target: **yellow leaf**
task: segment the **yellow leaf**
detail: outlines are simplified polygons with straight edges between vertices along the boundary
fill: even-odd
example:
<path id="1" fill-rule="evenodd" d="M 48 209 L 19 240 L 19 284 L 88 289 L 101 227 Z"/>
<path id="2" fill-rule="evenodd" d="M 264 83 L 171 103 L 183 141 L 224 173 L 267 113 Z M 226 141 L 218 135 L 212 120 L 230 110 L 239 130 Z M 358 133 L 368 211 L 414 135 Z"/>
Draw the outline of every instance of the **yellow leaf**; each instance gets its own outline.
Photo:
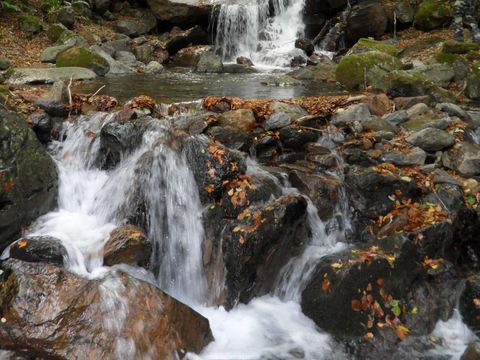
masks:
<path id="1" fill-rule="evenodd" d="M 24 239 L 18 241 L 18 246 L 19 248 L 23 248 L 27 246 L 27 241 Z"/>

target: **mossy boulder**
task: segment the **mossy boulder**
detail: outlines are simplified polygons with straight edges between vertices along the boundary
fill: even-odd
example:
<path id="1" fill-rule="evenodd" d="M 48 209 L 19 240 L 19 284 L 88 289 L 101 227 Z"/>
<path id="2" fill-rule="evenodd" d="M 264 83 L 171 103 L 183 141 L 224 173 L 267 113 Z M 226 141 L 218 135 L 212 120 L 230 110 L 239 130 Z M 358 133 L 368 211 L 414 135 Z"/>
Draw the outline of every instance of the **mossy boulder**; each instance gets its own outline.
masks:
<path id="1" fill-rule="evenodd" d="M 110 67 L 107 61 L 102 57 L 96 53 L 86 48 L 81 46 L 77 46 L 66 50 L 57 56 L 56 63 L 57 67 L 81 67 L 90 69 L 100 76 L 103 76 L 108 73 Z"/>
<path id="2" fill-rule="evenodd" d="M 392 56 L 398 56 L 399 50 L 395 46 L 382 41 L 378 41 L 371 38 L 361 38 L 351 49 L 349 53 L 352 54 L 356 54 L 371 51 L 379 51 L 388 54 Z"/>
<path id="3" fill-rule="evenodd" d="M 463 56 L 459 54 L 451 53 L 446 53 L 442 52 L 435 55 L 435 57 L 436 61 L 443 64 L 453 65 L 454 63 L 463 59 Z"/>
<path id="4" fill-rule="evenodd" d="M 3 71 L 7 70 L 11 67 L 11 63 L 8 59 L 4 58 L 0 58 L 0 70 Z"/>
<path id="5" fill-rule="evenodd" d="M 57 42 L 57 41 L 65 31 L 69 31 L 68 30 L 63 24 L 57 23 L 49 26 L 47 30 L 47 35 L 50 41 L 53 43 Z"/>
<path id="6" fill-rule="evenodd" d="M 452 17 L 452 9 L 451 5 L 449 1 L 441 0 L 423 0 L 420 5 L 415 15 L 414 24 L 416 28 L 421 30 L 428 31 L 435 29 L 440 28 L 448 24 Z"/>
<path id="7" fill-rule="evenodd" d="M 475 62 L 471 67 L 470 73 L 469 74 L 467 78 L 467 82 L 466 95 L 471 99 L 475 100 L 479 100 L 480 98 L 480 60 L 479 62 Z"/>
<path id="8" fill-rule="evenodd" d="M 26 14 L 19 16 L 19 24 L 20 30 L 28 34 L 29 35 L 33 35 L 38 33 L 42 31 L 42 24 L 40 18 L 36 16 L 27 14 Z"/>
<path id="9" fill-rule="evenodd" d="M 54 162 L 41 145 L 35 134 L 28 126 L 25 120 L 13 112 L 4 111 L 0 109 L 0 158 L 0 249 L 3 249 L 18 236 L 22 228 L 28 225 L 39 216 L 53 209 L 56 204 L 56 199 L 58 178 L 56 166 Z"/>
<path id="10" fill-rule="evenodd" d="M 349 89 L 355 89 L 360 87 L 365 83 L 367 71 L 375 66 L 378 66 L 387 71 L 399 69 L 402 67 L 401 61 L 394 57 L 386 53 L 379 51 L 369 51 L 364 53 L 348 55 L 343 58 L 336 67 L 335 76 L 336 74 L 336 80 Z"/>
<path id="11" fill-rule="evenodd" d="M 480 45 L 476 44 L 472 42 L 461 42 L 450 40 L 452 41 L 447 41 L 443 43 L 442 48 L 442 53 L 453 54 L 466 54 L 470 52 L 471 51 L 477 51 L 480 49 Z"/>

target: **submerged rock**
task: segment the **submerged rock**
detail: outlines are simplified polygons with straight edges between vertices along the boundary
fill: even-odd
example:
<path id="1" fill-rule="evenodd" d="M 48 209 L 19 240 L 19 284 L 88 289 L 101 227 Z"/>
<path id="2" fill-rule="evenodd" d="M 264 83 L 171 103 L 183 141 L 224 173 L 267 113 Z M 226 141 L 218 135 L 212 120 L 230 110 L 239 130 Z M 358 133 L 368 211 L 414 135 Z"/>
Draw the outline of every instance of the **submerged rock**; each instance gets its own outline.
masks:
<path id="1" fill-rule="evenodd" d="M 28 127 L 26 122 L 15 113 L 0 110 L 0 142 L 2 150 L 0 154 L 0 245 L 2 249 L 20 233 L 21 229 L 41 215 L 53 209 L 56 203 L 58 175 L 55 163 L 46 152 L 36 137 L 35 133 Z"/>
<path id="2" fill-rule="evenodd" d="M 151 284 L 143 282 L 121 272 L 107 274 L 103 279 L 87 280 L 50 264 L 30 263 L 11 259 L 3 263 L 4 275 L 1 287 L 2 316 L 6 321 L 0 329 L 0 348 L 21 351 L 31 356 L 62 359 L 75 358 L 81 359 L 94 358 L 98 359 L 123 357 L 142 358 L 149 356 L 160 359 L 177 359 L 180 353 L 188 351 L 198 352 L 213 339 L 207 320 L 188 307 L 169 296 Z"/>

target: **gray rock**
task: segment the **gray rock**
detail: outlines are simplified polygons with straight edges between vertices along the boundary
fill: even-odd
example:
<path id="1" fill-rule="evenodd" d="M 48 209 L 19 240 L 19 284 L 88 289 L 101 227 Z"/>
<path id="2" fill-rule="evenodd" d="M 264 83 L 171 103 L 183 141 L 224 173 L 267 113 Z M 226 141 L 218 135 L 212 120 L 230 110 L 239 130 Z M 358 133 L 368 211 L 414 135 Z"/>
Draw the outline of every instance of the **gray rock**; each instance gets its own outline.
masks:
<path id="1" fill-rule="evenodd" d="M 208 24 L 214 6 L 204 3 L 192 1 L 176 0 L 147 0 L 148 5 L 159 21 L 162 22 L 186 28 L 200 24 Z"/>
<path id="2" fill-rule="evenodd" d="M 40 60 L 45 63 L 55 63 L 58 56 L 63 52 L 77 45 L 77 40 L 72 38 L 63 45 L 58 45 L 50 47 L 44 49 L 40 55 Z"/>
<path id="3" fill-rule="evenodd" d="M 470 121 L 470 118 L 467 112 L 459 106 L 455 104 L 449 103 L 440 103 L 436 105 L 436 109 L 437 109 L 446 113 L 450 115 L 451 116 L 456 116 L 465 121 Z"/>
<path id="4" fill-rule="evenodd" d="M 133 49 L 133 52 L 137 60 L 143 62 L 144 64 L 148 64 L 153 58 L 154 50 L 153 46 L 147 43 L 145 43 Z"/>
<path id="5" fill-rule="evenodd" d="M 473 100 L 479 100 L 480 98 L 480 75 L 476 74 L 477 73 L 473 73 L 468 75 L 467 80 L 467 84 L 466 93 L 469 98 Z"/>
<path id="6" fill-rule="evenodd" d="M 411 0 L 400 0 L 396 2 L 395 7 L 395 11 L 397 18 L 398 22 L 402 24 L 410 24 L 413 22 L 415 15 L 415 9 L 412 5 L 410 1 Z"/>
<path id="7" fill-rule="evenodd" d="M 217 55 L 212 51 L 206 51 L 200 55 L 199 60 L 195 68 L 195 72 L 202 73 L 221 73 L 223 70 L 223 65 L 221 57 Z"/>
<path id="8" fill-rule="evenodd" d="M 331 123 L 336 126 L 344 126 L 355 121 L 361 121 L 369 119 L 371 115 L 367 104 L 362 103 L 360 104 L 354 105 L 342 112 L 334 114 L 332 118 Z"/>
<path id="9" fill-rule="evenodd" d="M 48 91 L 41 96 L 40 100 L 51 102 L 62 103 L 66 102 L 68 99 L 68 92 L 67 87 L 64 81 L 60 80 L 57 80 Z"/>
<path id="10" fill-rule="evenodd" d="M 300 106 L 295 104 L 291 104 L 285 103 L 279 101 L 275 101 L 270 104 L 270 109 L 272 113 L 283 112 L 289 115 L 292 121 L 294 121 L 300 118 L 308 115 L 308 112 Z"/>
<path id="11" fill-rule="evenodd" d="M 406 141 L 411 144 L 419 147 L 426 151 L 432 152 L 444 149 L 453 146 L 455 142 L 455 137 L 445 131 L 439 129 L 433 128 L 427 128 L 415 133 L 406 138 Z"/>
<path id="12" fill-rule="evenodd" d="M 138 36 L 149 33 L 156 28 L 157 24 L 156 18 L 151 12 L 147 11 L 137 11 L 137 17 L 134 18 L 118 20 L 115 25 L 116 31 L 127 36 L 132 37 Z"/>
<path id="13" fill-rule="evenodd" d="M 131 52 L 133 51 L 132 44 L 132 40 L 128 37 L 123 37 L 125 38 L 121 38 L 105 42 L 102 45 L 103 50 L 113 57 L 117 51 L 124 51 Z"/>
<path id="14" fill-rule="evenodd" d="M 36 84 L 41 83 L 46 84 L 53 83 L 58 80 L 69 81 L 71 77 L 74 80 L 90 80 L 96 78 L 96 73 L 89 69 L 77 67 L 64 67 L 62 68 L 16 68 L 7 81 L 8 84 L 16 86 L 30 84 Z"/>
<path id="15" fill-rule="evenodd" d="M 130 52 L 124 51 L 117 51 L 115 54 L 114 58 L 119 62 L 127 66 L 132 67 L 136 67 L 137 65 L 137 60 L 134 54 Z"/>
<path id="16" fill-rule="evenodd" d="M 427 155 L 425 151 L 418 147 L 414 147 L 410 152 L 406 154 L 398 152 L 391 152 L 384 154 L 383 158 L 385 162 L 389 162 L 395 165 L 403 166 L 416 165 L 424 165 Z"/>
<path id="17" fill-rule="evenodd" d="M 437 85 L 442 86 L 446 86 L 453 80 L 455 76 L 455 71 L 454 73 L 453 67 L 447 64 L 432 64 L 430 65 L 426 65 L 423 69 L 419 69 L 419 72 L 432 82 Z"/>
<path id="18" fill-rule="evenodd" d="M 279 129 L 283 127 L 288 126 L 291 124 L 291 119 L 289 115 L 287 113 L 283 112 L 276 112 L 278 113 L 274 113 L 265 121 L 264 126 L 265 130 L 270 131 Z"/>
<path id="19" fill-rule="evenodd" d="M 455 152 L 446 152 L 442 154 L 442 162 L 445 167 L 458 171 L 461 175 L 470 177 L 471 176 L 480 175 L 480 145 L 476 144 L 472 144 L 465 142 L 461 142 L 459 149 L 461 151 Z"/>
<path id="20" fill-rule="evenodd" d="M 420 103 L 413 105 L 411 108 L 407 109 L 407 113 L 409 117 L 412 117 L 424 114 L 425 113 L 429 112 L 430 108 L 426 104 L 422 103 Z"/>
<path id="21" fill-rule="evenodd" d="M 152 61 L 148 63 L 148 64 L 145 68 L 145 73 L 148 74 L 160 74 L 164 72 L 164 68 L 163 65 L 156 61 Z"/>
<path id="22" fill-rule="evenodd" d="M 436 184 L 448 184 L 458 186 L 462 186 L 462 184 L 451 176 L 445 170 L 439 169 L 435 169 L 434 172 L 433 183 Z"/>
<path id="23" fill-rule="evenodd" d="M 403 123 L 408 120 L 410 116 L 406 110 L 402 110 L 387 114 L 385 115 L 381 118 L 395 126 L 397 126 Z"/>
<path id="24" fill-rule="evenodd" d="M 371 116 L 371 117 L 362 121 L 359 121 L 360 126 L 364 129 L 379 131 L 392 132 L 392 133 L 396 132 L 396 129 L 394 125 L 393 125 L 389 122 L 381 118 L 375 116 Z"/>
<path id="25" fill-rule="evenodd" d="M 93 45 L 90 49 L 102 57 L 108 62 L 109 66 L 110 67 L 108 72 L 107 75 L 114 75 L 133 74 L 134 72 L 131 68 L 124 64 L 118 61 L 117 61 L 106 52 L 103 49 L 103 48 L 97 45 Z"/>
<path id="26" fill-rule="evenodd" d="M 223 73 L 231 73 L 235 74 L 250 73 L 257 73 L 258 71 L 254 68 L 252 66 L 240 64 L 224 64 L 223 69 Z"/>

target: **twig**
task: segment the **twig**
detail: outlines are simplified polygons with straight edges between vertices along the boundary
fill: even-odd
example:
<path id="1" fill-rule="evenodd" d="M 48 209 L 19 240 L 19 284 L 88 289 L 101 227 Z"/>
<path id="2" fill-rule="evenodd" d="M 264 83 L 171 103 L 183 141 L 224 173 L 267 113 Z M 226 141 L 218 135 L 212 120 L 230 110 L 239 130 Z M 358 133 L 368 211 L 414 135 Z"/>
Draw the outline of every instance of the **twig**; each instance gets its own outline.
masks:
<path id="1" fill-rule="evenodd" d="M 89 97 L 93 97 L 95 96 L 104 88 L 105 88 L 106 85 L 101 86 L 95 93 L 94 93 Z"/>
<path id="2" fill-rule="evenodd" d="M 71 87 L 73 79 L 73 74 L 70 79 L 70 80 L 69 84 L 67 88 L 69 97 L 69 103 L 71 107 L 73 105 L 72 98 Z"/>

